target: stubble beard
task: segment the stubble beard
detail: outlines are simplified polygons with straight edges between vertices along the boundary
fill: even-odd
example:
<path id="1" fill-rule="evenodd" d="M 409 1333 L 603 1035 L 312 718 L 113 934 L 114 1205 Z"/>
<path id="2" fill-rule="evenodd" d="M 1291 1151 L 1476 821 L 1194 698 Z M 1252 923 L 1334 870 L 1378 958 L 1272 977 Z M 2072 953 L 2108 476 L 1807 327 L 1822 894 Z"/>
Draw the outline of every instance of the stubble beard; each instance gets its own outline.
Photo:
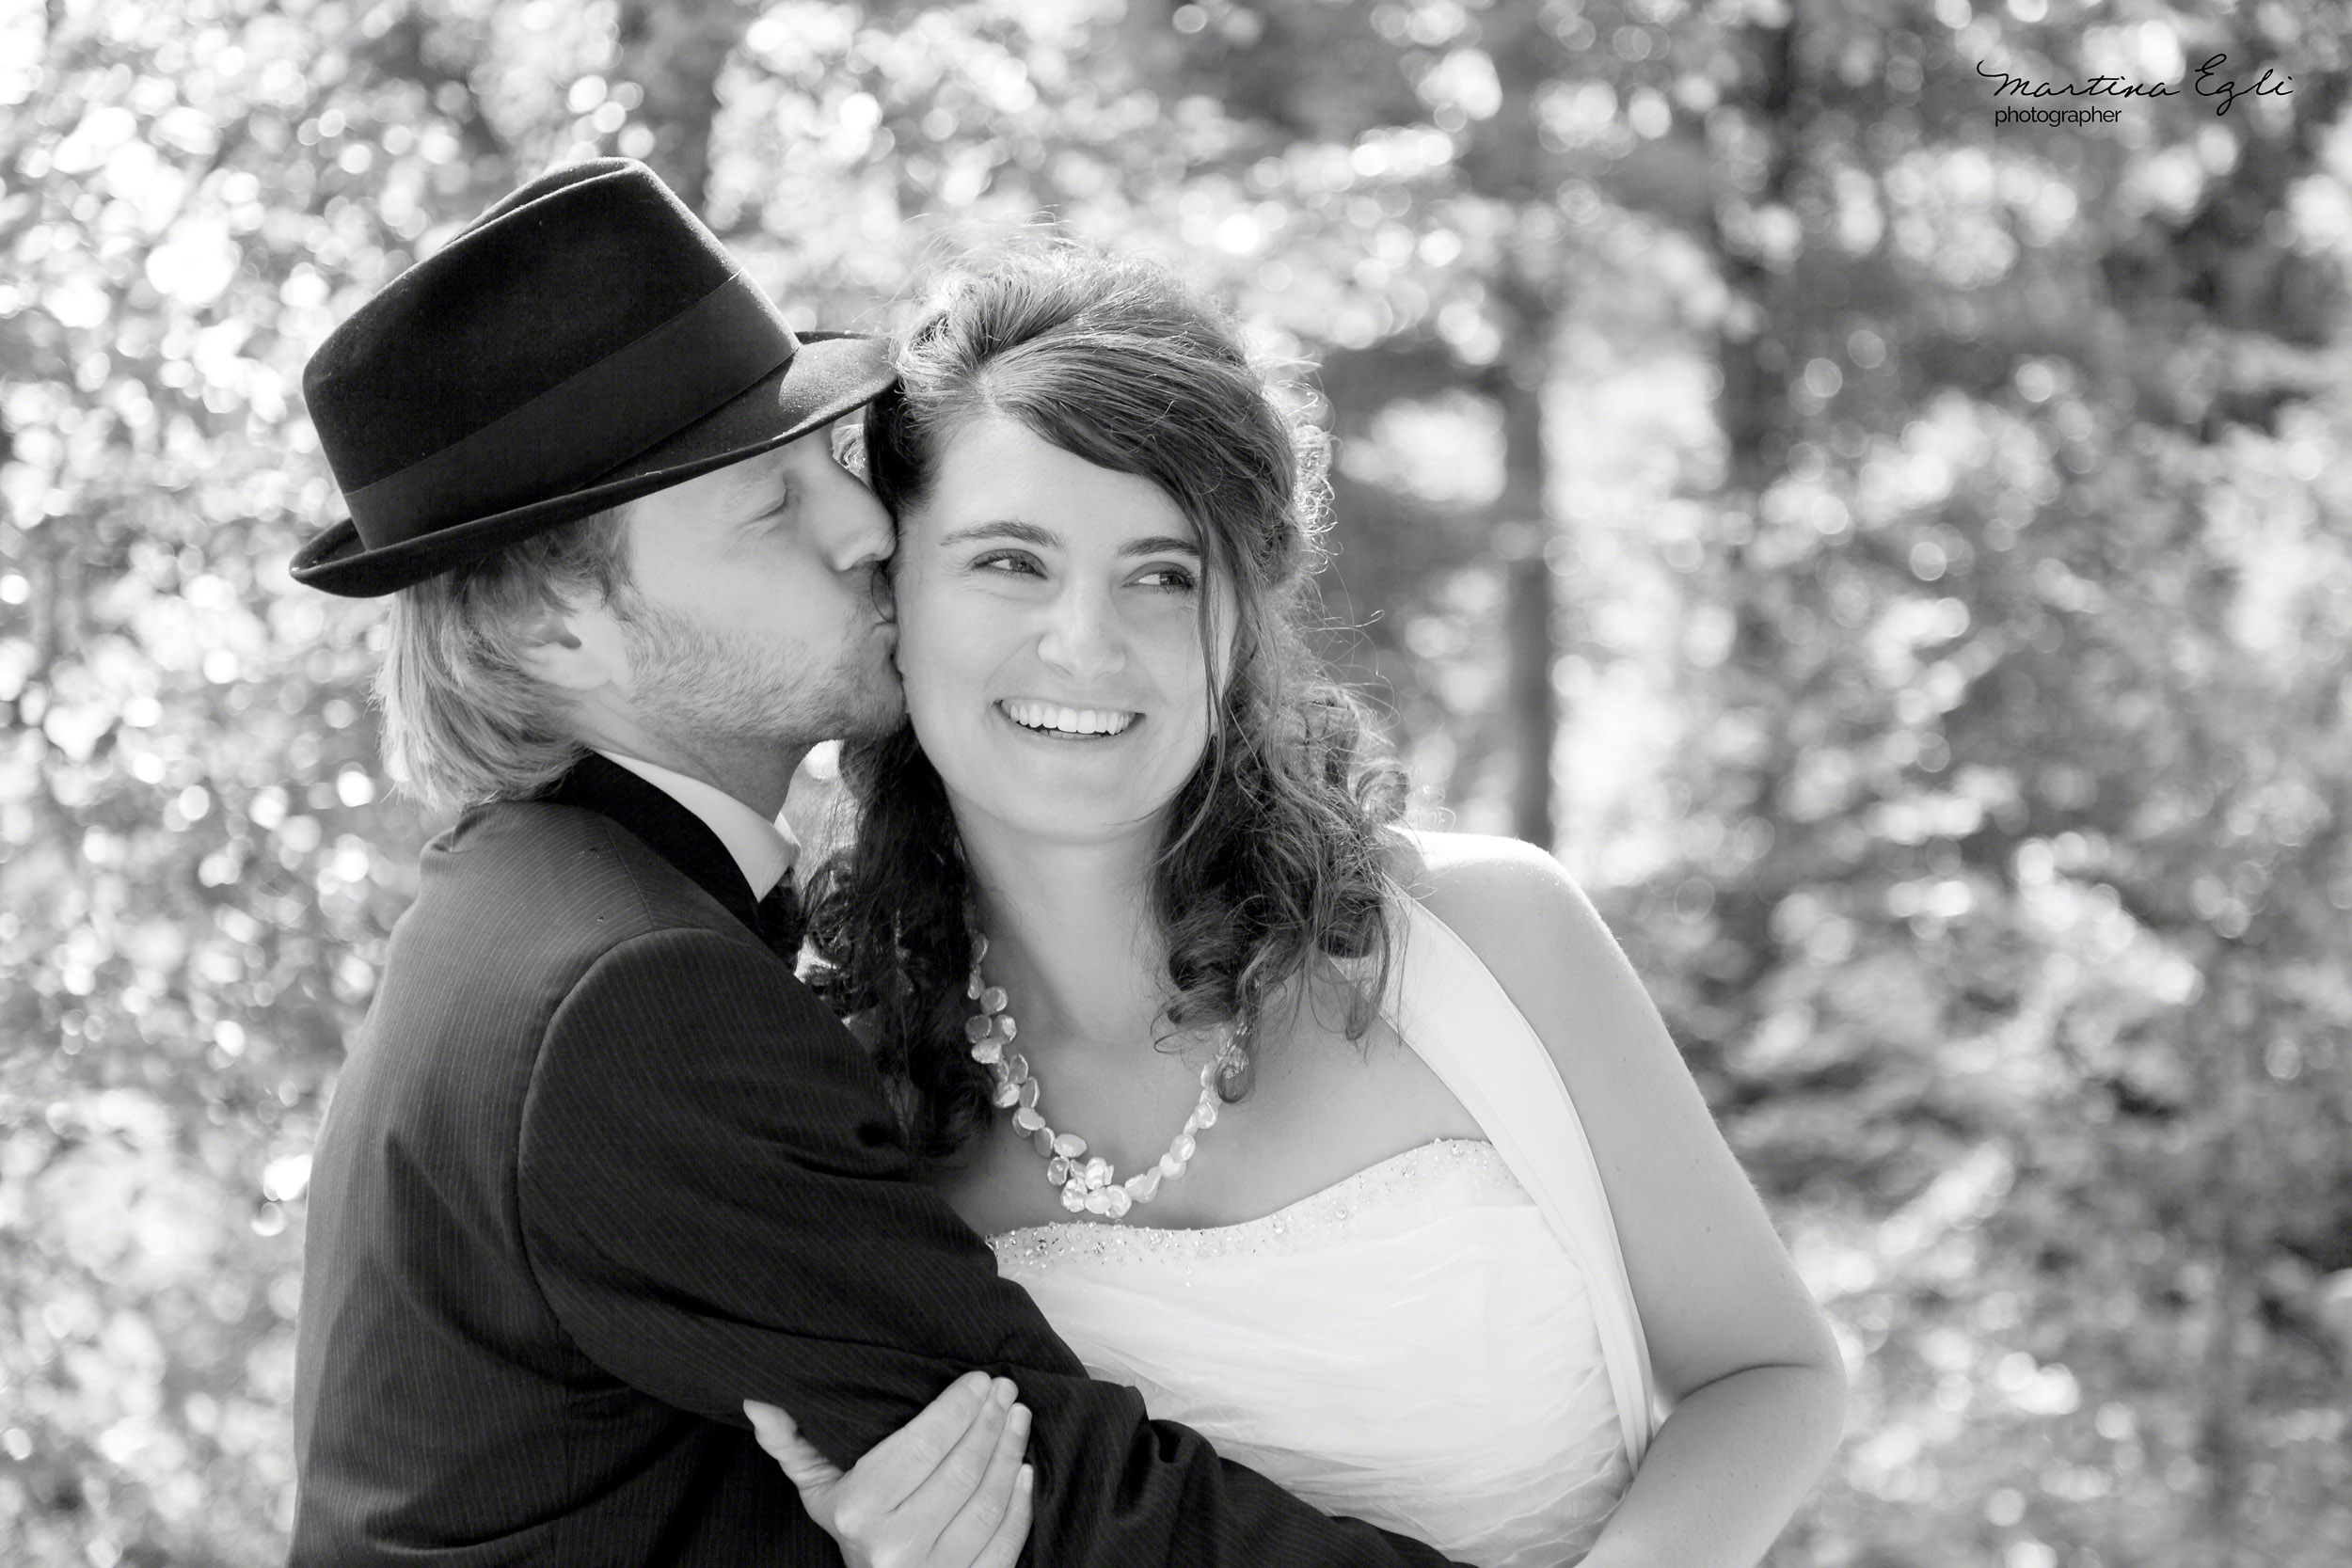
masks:
<path id="1" fill-rule="evenodd" d="M 904 698 L 895 669 L 870 638 L 853 638 L 827 664 L 813 667 L 796 644 L 761 641 L 716 629 L 662 607 L 640 604 L 625 623 L 637 668 L 633 695 L 639 721 L 649 730 L 697 751 L 712 745 L 753 750 L 805 749 L 826 740 L 863 738 L 890 732 L 904 714 Z"/>

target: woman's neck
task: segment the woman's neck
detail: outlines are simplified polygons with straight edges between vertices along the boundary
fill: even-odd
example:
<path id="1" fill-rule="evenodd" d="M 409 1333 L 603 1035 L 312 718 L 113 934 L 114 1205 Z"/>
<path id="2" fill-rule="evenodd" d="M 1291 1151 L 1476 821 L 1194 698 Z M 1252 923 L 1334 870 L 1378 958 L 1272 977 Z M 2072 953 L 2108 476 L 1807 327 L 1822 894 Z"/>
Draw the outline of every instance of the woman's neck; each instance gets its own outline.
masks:
<path id="1" fill-rule="evenodd" d="M 1131 840 L 1090 844 L 1046 844 L 980 829 L 964 833 L 964 853 L 973 877 L 980 927 L 990 941 L 984 967 L 990 983 L 1006 986 L 1024 1028 L 1102 1042 L 1151 1039 L 1166 1001 L 1164 943 L 1150 909 L 1151 849 Z"/>

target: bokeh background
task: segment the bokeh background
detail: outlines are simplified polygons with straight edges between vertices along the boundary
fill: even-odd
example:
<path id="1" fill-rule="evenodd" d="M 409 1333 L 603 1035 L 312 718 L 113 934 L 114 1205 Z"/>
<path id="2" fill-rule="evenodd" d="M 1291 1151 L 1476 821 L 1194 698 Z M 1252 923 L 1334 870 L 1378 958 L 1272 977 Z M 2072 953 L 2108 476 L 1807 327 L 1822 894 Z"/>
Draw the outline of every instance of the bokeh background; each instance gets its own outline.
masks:
<path id="1" fill-rule="evenodd" d="M 1432 818 L 1555 846 L 1620 931 L 1842 1338 L 1856 1379 L 1851 1439 L 1772 1561 L 1862 1568 L 2339 1568 L 2351 1559 L 2352 960 L 2352 13 L 2276 0 L 0 0 L 0 1560 L 27 1565 L 273 1563 L 291 1518 L 289 1392 L 308 1150 L 432 822 L 384 778 L 366 688 L 378 610 L 294 588 L 286 557 L 339 509 L 299 403 L 299 366 L 336 320 L 515 183 L 553 164 L 616 150 L 654 162 L 803 323 L 886 326 L 912 277 L 971 238 L 1034 222 L 1164 256 L 1231 301 L 1337 435 L 1328 647 L 1381 701 Z M 2057 87 L 2106 75 L 2170 93 L 2026 104 L 2117 110 L 2101 124 L 1995 124 L 2000 72 Z"/>

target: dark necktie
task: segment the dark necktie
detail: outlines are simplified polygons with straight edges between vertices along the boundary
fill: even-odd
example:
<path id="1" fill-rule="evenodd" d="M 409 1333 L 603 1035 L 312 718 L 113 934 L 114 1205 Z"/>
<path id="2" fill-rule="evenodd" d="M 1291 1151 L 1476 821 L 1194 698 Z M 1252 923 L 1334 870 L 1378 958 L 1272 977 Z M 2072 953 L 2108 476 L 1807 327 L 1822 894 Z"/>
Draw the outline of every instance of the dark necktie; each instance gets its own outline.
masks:
<path id="1" fill-rule="evenodd" d="M 793 879 L 788 873 L 757 903 L 755 929 L 772 950 L 788 962 L 796 960 L 802 943 L 804 919 Z"/>

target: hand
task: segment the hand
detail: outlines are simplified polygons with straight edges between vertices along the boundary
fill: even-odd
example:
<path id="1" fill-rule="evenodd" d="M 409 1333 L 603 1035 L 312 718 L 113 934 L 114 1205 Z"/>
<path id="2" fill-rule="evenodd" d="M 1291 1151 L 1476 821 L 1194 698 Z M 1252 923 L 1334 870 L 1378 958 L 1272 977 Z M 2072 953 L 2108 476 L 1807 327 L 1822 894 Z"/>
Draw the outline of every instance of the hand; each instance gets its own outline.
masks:
<path id="1" fill-rule="evenodd" d="M 959 1379 L 911 1421 L 874 1447 L 846 1475 L 801 1438 L 786 1412 L 753 1401 L 743 1404 L 759 1442 L 795 1485 L 809 1514 L 839 1546 L 850 1568 L 1012 1568 L 1026 1540 L 1031 1518 L 1033 1469 L 1022 1461 L 1030 1419 L 1012 1382 L 974 1371 Z"/>

